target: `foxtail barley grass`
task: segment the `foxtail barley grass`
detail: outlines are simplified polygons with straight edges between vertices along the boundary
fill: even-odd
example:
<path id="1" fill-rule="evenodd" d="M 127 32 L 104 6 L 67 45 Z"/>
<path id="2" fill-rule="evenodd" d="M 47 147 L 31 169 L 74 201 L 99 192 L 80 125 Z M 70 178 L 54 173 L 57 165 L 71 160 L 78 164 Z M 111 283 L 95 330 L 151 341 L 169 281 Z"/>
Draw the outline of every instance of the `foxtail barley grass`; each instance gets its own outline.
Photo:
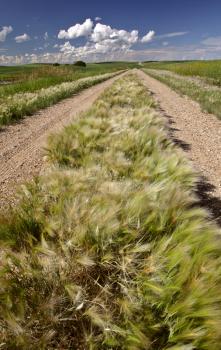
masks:
<path id="1" fill-rule="evenodd" d="M 218 229 L 208 222 L 206 213 L 195 205 L 196 198 L 193 194 L 196 178 L 190 165 L 177 148 L 169 141 L 163 120 L 155 113 L 153 102 L 145 88 L 131 75 L 118 81 L 100 97 L 90 110 L 60 133 L 49 138 L 47 157 L 51 165 L 46 173 L 22 188 L 20 204 L 10 216 L 1 219 L 0 320 L 1 349 L 65 349 L 192 350 L 221 350 L 221 284 L 220 277 L 221 243 Z"/>

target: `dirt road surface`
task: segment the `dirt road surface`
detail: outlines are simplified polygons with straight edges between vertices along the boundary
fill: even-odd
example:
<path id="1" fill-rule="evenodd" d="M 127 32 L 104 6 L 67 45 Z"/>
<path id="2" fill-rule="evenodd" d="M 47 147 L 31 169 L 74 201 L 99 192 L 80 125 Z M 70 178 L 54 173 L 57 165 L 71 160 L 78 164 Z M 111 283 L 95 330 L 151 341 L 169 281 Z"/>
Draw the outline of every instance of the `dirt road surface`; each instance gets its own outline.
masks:
<path id="1" fill-rule="evenodd" d="M 137 74 L 141 79 L 143 83 L 153 95 L 158 104 L 160 112 L 167 118 L 170 134 L 174 142 L 183 149 L 191 160 L 200 177 L 197 193 L 201 201 L 201 205 L 203 205 L 212 212 L 214 218 L 221 224 L 221 120 L 214 115 L 202 112 L 198 103 L 185 96 L 181 96 L 164 84 L 142 72 L 137 70 Z"/>
<path id="2" fill-rule="evenodd" d="M 74 96 L 46 109 L 42 110 L 30 117 L 26 117 L 18 123 L 6 127 L 0 131 L 0 208 L 4 209 L 15 201 L 14 194 L 18 185 L 30 179 L 41 172 L 44 163 L 43 158 L 43 149 L 46 144 L 47 138 L 50 133 L 56 132 L 69 123 L 81 112 L 87 110 L 103 91 L 113 83 L 120 76 L 117 76 L 83 91 L 79 94 Z"/>

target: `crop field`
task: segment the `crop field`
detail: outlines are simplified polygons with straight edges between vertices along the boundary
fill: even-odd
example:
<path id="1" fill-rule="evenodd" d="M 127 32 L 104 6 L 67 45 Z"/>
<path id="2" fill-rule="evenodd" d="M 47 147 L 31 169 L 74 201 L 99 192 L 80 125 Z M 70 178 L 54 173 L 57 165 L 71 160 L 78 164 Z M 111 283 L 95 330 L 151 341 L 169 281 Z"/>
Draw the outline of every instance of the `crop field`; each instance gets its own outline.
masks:
<path id="1" fill-rule="evenodd" d="M 188 96 L 192 99 L 200 103 L 202 110 L 207 112 L 212 113 L 221 118 L 221 61 L 194 61 L 192 62 L 154 62 L 144 64 L 144 71 L 148 73 L 151 76 L 170 86 L 171 88 L 180 93 Z"/>
<path id="2" fill-rule="evenodd" d="M 220 234 L 216 225 L 208 221 L 207 213 L 197 205 L 197 199 L 194 193 L 197 177 L 186 157 L 169 138 L 165 120 L 155 110 L 156 106 L 151 96 L 135 75 L 129 74 L 113 84 L 92 106 L 89 110 L 60 132 L 49 137 L 46 153 L 48 168 L 43 174 L 21 188 L 19 204 L 1 217 L 0 233 L 1 247 L 0 298 L 0 327 L 1 349 L 60 349 L 191 350 L 220 350 L 221 305 L 220 280 L 221 253 Z"/>
<path id="3" fill-rule="evenodd" d="M 30 65 L 15 67 L 0 67 L 0 80 L 13 83 L 0 85 L 0 126 L 10 123 L 21 118 L 26 115 L 30 115 L 39 109 L 49 106 L 64 98 L 69 97 L 83 89 L 106 79 L 120 71 L 128 69 L 136 66 L 136 64 L 123 62 L 117 63 L 89 64 L 86 67 L 79 67 L 72 65 L 62 65 L 58 66 L 48 65 Z"/>

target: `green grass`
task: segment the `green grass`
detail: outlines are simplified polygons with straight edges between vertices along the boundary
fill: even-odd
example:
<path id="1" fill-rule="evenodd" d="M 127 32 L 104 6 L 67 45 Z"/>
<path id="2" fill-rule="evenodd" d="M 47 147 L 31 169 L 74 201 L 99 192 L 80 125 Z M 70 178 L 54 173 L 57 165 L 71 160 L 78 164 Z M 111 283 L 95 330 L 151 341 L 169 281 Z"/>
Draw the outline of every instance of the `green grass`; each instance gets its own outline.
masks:
<path id="1" fill-rule="evenodd" d="M 0 67 L 0 81 L 13 81 L 13 83 L 6 85 L 4 84 L 0 85 L 0 126 L 8 124 L 21 118 L 26 115 L 30 115 L 39 109 L 44 108 L 64 98 L 69 97 L 80 90 L 77 88 L 79 80 L 94 77 L 96 81 L 97 76 L 108 74 L 113 74 L 123 70 L 134 68 L 138 64 L 127 62 L 111 62 L 113 63 L 87 64 L 86 68 L 79 67 L 72 65 L 66 65 L 54 66 L 51 64 L 36 64 L 11 67 Z M 66 86 L 67 92 L 63 91 Z"/>
<path id="2" fill-rule="evenodd" d="M 1 245 L 0 298 L 0 332 L 2 349 L 38 349 L 169 350 L 220 350 L 221 300 L 220 289 L 221 243 L 218 229 L 206 220 L 207 213 L 197 207 L 193 190 L 197 179 L 188 162 L 174 144 L 169 141 L 163 119 L 156 114 L 153 101 L 143 86 L 132 75 L 118 81 L 100 97 L 90 110 L 58 134 L 50 137 L 46 155 L 51 165 L 46 173 L 21 189 L 21 204 L 5 217 L 1 218 L 0 235 Z"/>
<path id="3" fill-rule="evenodd" d="M 58 85 L 53 86 L 33 92 L 19 93 L 9 96 L 0 99 L 0 127 L 9 124 L 22 118 L 27 115 L 31 115 L 38 110 L 49 106 L 54 104 L 63 99 L 71 96 L 86 88 L 90 87 L 96 84 L 106 80 L 120 73 L 118 71 L 116 72 L 97 75 L 80 79 L 76 81 L 69 82 L 65 82 Z"/>
<path id="4" fill-rule="evenodd" d="M 39 69 L 40 65 L 36 64 L 30 64 L 28 65 L 7 66 L 0 66 L 0 82 L 5 80 L 13 82 L 12 81 L 20 80 L 19 76 L 24 76 L 24 74 L 32 74 L 33 70 L 35 69 Z"/>
<path id="5" fill-rule="evenodd" d="M 102 74 L 115 72 L 121 70 L 129 69 L 137 66 L 136 63 L 122 62 L 115 62 L 111 63 L 93 64 L 88 64 L 86 68 L 79 67 L 72 65 L 61 65 L 57 67 L 48 64 L 42 65 L 41 64 L 10 67 L 0 67 L 0 82 L 3 81 L 13 82 L 13 84 L 4 85 L 0 86 L 0 99 L 17 93 L 34 92 L 43 88 L 47 88 L 65 82 L 75 81 L 82 78 Z"/>
<path id="6" fill-rule="evenodd" d="M 184 62 L 186 61 L 180 62 L 155 62 L 145 63 L 144 66 L 149 69 L 154 69 L 167 70 L 184 76 L 197 77 L 203 78 L 207 83 L 214 85 L 221 86 L 221 60 L 216 60 L 212 61 L 190 61 Z"/>
<path id="7" fill-rule="evenodd" d="M 180 93 L 188 96 L 199 103 L 203 111 L 211 113 L 215 115 L 219 118 L 221 118 L 221 89 L 215 88 L 210 87 L 202 85 L 200 82 L 187 80 L 182 78 L 178 76 L 171 76 L 167 74 L 160 70 L 150 69 L 144 69 L 144 72 L 153 77 L 166 84 L 176 91 Z"/>

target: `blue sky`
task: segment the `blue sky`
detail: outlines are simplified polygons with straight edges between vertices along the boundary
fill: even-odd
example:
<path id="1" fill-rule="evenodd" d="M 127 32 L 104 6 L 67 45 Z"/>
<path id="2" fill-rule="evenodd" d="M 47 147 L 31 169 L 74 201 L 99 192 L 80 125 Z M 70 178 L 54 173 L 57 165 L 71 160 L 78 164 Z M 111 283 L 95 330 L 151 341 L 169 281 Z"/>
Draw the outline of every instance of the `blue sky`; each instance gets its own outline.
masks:
<path id="1" fill-rule="evenodd" d="M 43 0 L 34 1 L 28 0 L 9 0 L 0 2 L 0 64 L 13 64 L 37 62 L 72 62 L 78 59 L 89 61 L 122 60 L 141 60 L 204 59 L 221 58 L 221 1 L 191 0 L 180 1 L 176 0 L 161 0 L 113 1 L 65 0 L 61 1 Z"/>

